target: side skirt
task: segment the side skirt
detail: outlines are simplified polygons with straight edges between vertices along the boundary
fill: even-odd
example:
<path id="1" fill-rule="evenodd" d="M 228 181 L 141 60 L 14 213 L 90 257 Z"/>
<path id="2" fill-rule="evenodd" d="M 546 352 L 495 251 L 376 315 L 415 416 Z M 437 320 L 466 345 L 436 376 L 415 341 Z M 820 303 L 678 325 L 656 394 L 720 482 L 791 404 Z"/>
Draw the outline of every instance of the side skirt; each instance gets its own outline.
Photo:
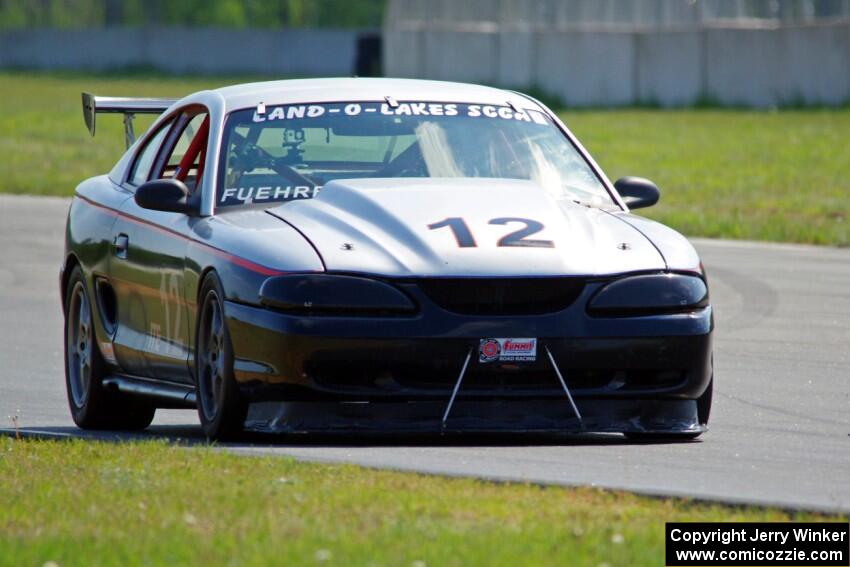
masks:
<path id="1" fill-rule="evenodd" d="M 195 390 L 193 386 L 162 381 L 146 378 L 124 375 L 113 374 L 103 379 L 103 385 L 107 390 L 123 394 L 145 398 L 154 403 L 157 408 L 172 409 L 196 409 L 197 403 Z"/>

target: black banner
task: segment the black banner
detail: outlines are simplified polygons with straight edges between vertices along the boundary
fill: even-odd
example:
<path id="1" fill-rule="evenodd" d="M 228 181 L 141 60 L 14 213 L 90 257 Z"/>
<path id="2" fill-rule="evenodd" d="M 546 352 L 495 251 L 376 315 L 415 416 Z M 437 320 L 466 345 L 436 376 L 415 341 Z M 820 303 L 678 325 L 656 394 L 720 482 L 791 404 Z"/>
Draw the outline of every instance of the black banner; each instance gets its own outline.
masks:
<path id="1" fill-rule="evenodd" d="M 667 567 L 729 566 L 822 566 L 850 566 L 850 524 L 844 523 L 667 523 L 665 536 L 666 560 Z"/>

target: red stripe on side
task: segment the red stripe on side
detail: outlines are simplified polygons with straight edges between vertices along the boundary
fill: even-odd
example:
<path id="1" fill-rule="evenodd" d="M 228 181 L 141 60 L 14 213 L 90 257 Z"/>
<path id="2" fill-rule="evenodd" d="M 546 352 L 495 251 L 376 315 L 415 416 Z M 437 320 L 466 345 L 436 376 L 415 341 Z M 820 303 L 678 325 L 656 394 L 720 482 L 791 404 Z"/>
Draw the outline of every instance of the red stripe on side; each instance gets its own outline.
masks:
<path id="1" fill-rule="evenodd" d="M 214 254 L 238 266 L 266 276 L 284 275 L 291 272 L 276 270 L 232 254 L 206 243 L 194 239 L 188 236 L 137 217 L 127 214 L 93 201 L 80 195 L 75 195 L 78 199 L 87 204 L 98 209 L 111 216 L 124 218 L 137 225 L 174 237 L 186 240 L 191 244 L 205 248 Z"/>

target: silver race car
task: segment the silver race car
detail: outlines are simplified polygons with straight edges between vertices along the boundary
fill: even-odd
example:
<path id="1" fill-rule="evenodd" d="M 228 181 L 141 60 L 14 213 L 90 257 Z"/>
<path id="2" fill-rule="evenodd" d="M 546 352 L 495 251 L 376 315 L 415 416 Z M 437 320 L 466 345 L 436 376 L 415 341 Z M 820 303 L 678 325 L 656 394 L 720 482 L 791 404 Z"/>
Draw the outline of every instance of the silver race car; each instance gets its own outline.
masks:
<path id="1" fill-rule="evenodd" d="M 255 83 L 199 92 L 178 100 L 106 98 L 83 94 L 84 118 L 93 135 L 98 112 L 123 113 L 129 149 L 109 173 L 80 183 L 70 208 L 61 284 L 65 317 L 67 390 L 72 417 L 81 428 L 147 428 L 157 407 L 196 408 L 206 436 L 225 439 L 243 431 L 506 431 L 621 432 L 631 436 L 696 437 L 706 430 L 712 395 L 712 314 L 704 271 L 694 248 L 676 231 L 628 212 L 657 202 L 659 190 L 648 180 L 629 177 L 612 184 L 557 116 L 539 102 L 516 92 L 456 83 L 356 78 Z M 132 116 L 138 113 L 160 114 L 146 133 L 134 141 Z"/>

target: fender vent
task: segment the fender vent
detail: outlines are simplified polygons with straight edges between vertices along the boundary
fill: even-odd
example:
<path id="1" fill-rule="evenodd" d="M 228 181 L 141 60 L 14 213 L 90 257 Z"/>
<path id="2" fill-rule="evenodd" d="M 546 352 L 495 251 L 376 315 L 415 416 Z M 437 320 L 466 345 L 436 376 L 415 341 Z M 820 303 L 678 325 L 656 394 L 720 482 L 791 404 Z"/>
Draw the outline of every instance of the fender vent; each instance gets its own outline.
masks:
<path id="1" fill-rule="evenodd" d="M 417 281 L 419 288 L 435 303 L 445 310 L 459 314 L 493 316 L 516 315 L 533 315 L 557 312 L 567 308 L 574 303 L 584 289 L 585 282 L 583 278 L 569 277 L 538 277 L 534 278 L 444 278 L 422 279 Z"/>
<path id="2" fill-rule="evenodd" d="M 114 332 L 117 319 L 117 299 L 113 288 L 107 280 L 101 277 L 97 277 L 95 281 L 95 290 L 98 309 L 102 322 L 107 333 L 111 335 Z"/>

